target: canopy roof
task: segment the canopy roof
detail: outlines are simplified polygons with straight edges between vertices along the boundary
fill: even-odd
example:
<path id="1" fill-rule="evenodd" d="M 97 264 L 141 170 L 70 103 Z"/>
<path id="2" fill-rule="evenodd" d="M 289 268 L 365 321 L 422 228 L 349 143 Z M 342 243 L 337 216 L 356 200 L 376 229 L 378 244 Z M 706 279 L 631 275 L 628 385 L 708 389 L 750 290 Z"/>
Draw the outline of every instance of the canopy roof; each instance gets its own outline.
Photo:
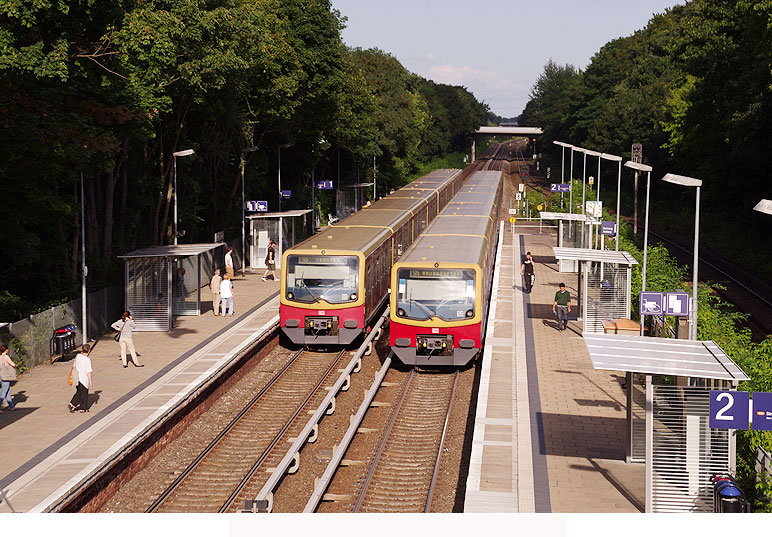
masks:
<path id="1" fill-rule="evenodd" d="M 665 375 L 737 381 L 749 380 L 748 376 L 712 341 L 697 341 L 649 337 L 583 333 L 584 341 L 595 369 L 631 372 L 646 374 Z"/>
<path id="2" fill-rule="evenodd" d="M 117 257 L 122 259 L 133 258 L 173 257 L 186 257 L 201 254 L 217 248 L 224 245 L 224 243 L 201 243 L 197 244 L 183 244 L 149 247 L 140 249 Z"/>
<path id="3" fill-rule="evenodd" d="M 289 217 L 295 217 L 302 216 L 306 214 L 311 212 L 311 209 L 300 209 L 298 210 L 292 210 L 280 212 L 271 212 L 252 214 L 246 216 L 247 219 L 262 219 L 266 218 Z"/>
<path id="4" fill-rule="evenodd" d="M 610 263 L 625 265 L 634 265 L 638 264 L 637 260 L 627 251 L 602 250 L 596 249 L 561 247 L 553 247 L 554 255 L 557 260 L 571 260 Z"/>
<path id="5" fill-rule="evenodd" d="M 550 212 L 544 211 L 539 212 L 541 219 L 556 220 L 586 221 L 590 222 L 596 220 L 584 214 L 576 213 Z"/>

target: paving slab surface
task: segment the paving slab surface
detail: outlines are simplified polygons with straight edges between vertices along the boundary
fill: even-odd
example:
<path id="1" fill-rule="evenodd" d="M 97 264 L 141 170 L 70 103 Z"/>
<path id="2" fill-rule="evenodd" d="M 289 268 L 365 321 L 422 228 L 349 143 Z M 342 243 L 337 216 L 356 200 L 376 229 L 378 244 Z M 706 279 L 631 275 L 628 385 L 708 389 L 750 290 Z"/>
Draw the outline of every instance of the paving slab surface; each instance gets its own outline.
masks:
<path id="1" fill-rule="evenodd" d="M 69 413 L 67 405 L 75 390 L 66 384 L 71 361 L 41 365 L 19 377 L 12 390 L 17 410 L 0 412 L 0 500 L 0 512 L 44 511 L 64 494 L 112 457 L 164 414 L 278 322 L 278 282 L 260 280 L 261 272 L 234 279 L 235 315 L 231 317 L 213 316 L 207 288 L 202 289 L 202 315 L 175 317 L 175 329 L 170 332 L 135 332 L 135 345 L 144 368 L 122 367 L 118 344 L 112 340 L 113 332 L 101 336 L 92 350 L 93 382 L 89 413 Z"/>
<path id="2" fill-rule="evenodd" d="M 581 324 L 576 319 L 577 274 L 560 274 L 551 249 L 556 243 L 554 232 L 527 234 L 513 233 L 509 224 L 505 223 L 494 283 L 491 317 L 481 366 L 481 378 L 465 504 L 465 512 L 552 512 L 573 513 L 642 512 L 645 494 L 644 465 L 625 463 L 625 394 L 621 387 L 622 374 L 594 370 L 581 335 Z M 554 296 L 560 282 L 565 282 L 573 300 L 568 331 L 557 331 L 557 318 L 551 313 Z M 535 258 L 535 284 L 530 294 L 524 292 L 519 262 L 529 250 Z"/>

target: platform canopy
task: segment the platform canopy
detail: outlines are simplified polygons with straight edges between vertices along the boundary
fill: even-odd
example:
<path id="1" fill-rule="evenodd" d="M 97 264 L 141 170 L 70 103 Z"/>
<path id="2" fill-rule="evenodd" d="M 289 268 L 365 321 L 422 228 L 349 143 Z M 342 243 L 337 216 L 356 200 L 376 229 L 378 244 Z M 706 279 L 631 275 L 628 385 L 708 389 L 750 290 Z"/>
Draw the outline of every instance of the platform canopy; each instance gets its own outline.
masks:
<path id="1" fill-rule="evenodd" d="M 117 257 L 122 259 L 137 258 L 170 257 L 180 257 L 193 256 L 201 254 L 222 246 L 222 243 L 200 243 L 196 244 L 188 244 L 170 245 L 147 247 Z"/>
<path id="2" fill-rule="evenodd" d="M 572 260 L 587 262 L 594 262 L 611 263 L 621 265 L 638 265 L 637 261 L 628 251 L 601 250 L 597 249 L 577 248 L 569 248 L 553 247 L 554 255 L 557 260 Z"/>
<path id="3" fill-rule="evenodd" d="M 595 369 L 647 374 L 725 380 L 738 382 L 750 379 L 712 340 L 700 341 L 633 336 L 583 333 L 584 341 Z"/>
<path id="4" fill-rule="evenodd" d="M 311 209 L 299 209 L 297 210 L 292 210 L 280 212 L 272 212 L 258 213 L 250 214 L 245 217 L 248 219 L 263 219 L 267 218 L 288 217 L 294 217 L 303 216 L 311 212 Z"/>
<path id="5" fill-rule="evenodd" d="M 477 129 L 476 134 L 489 134 L 493 135 L 500 134 L 525 135 L 539 135 L 543 134 L 542 128 L 536 127 L 516 126 L 508 127 L 498 127 L 484 126 Z"/>
<path id="6" fill-rule="evenodd" d="M 554 220 L 584 221 L 588 222 L 592 222 L 595 220 L 593 218 L 581 213 L 574 213 L 552 212 L 542 211 L 539 213 L 541 219 Z"/>

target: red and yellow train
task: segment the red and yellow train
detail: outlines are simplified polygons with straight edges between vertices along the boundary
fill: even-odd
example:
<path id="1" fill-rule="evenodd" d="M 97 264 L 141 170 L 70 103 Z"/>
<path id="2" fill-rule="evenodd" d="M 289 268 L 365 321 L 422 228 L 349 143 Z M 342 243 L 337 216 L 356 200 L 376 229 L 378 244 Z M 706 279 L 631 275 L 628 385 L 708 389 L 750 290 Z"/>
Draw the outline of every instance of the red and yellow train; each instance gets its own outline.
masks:
<path id="1" fill-rule="evenodd" d="M 478 171 L 470 177 L 459 192 L 403 256 L 391 269 L 390 328 L 390 345 L 397 358 L 405 364 L 427 366 L 463 366 L 479 353 L 486 324 L 495 257 L 495 253 L 503 188 L 501 171 Z"/>
<path id="2" fill-rule="evenodd" d="M 294 344 L 311 345 L 347 345 L 366 330 L 374 316 L 387 299 L 392 266 L 462 187 L 462 172 L 454 168 L 434 171 L 284 252 L 282 262 L 280 306 L 280 328 Z"/>

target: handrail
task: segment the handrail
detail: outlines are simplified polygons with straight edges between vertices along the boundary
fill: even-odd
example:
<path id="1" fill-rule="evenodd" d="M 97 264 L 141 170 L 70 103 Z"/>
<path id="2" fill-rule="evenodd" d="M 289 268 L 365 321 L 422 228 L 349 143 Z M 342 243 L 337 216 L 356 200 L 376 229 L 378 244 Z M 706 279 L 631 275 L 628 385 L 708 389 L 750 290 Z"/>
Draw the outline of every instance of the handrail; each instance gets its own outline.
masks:
<path id="1" fill-rule="evenodd" d="M 300 451 L 316 428 L 323 417 L 333 403 L 334 398 L 341 391 L 344 386 L 348 387 L 348 377 L 359 363 L 362 357 L 389 316 L 389 310 L 387 306 L 385 311 L 373 328 L 333 386 L 328 391 L 326 396 L 297 437 L 281 461 L 277 466 L 254 500 L 248 501 L 245 510 L 252 512 L 271 512 L 273 501 L 273 491 L 289 468 L 295 463 Z"/>

